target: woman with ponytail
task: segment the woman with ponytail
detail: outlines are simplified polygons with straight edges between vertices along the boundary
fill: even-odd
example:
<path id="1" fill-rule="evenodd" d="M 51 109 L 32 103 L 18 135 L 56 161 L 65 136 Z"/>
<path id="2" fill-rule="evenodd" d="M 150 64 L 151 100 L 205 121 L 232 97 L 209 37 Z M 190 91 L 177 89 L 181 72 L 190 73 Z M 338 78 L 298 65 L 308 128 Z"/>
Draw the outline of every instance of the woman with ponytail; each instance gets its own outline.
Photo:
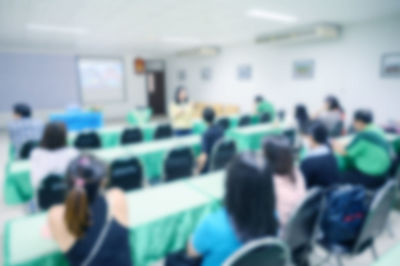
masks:
<path id="1" fill-rule="evenodd" d="M 98 266 L 107 265 L 129 266 L 132 265 L 129 245 L 128 218 L 128 213 L 126 201 L 123 192 L 117 189 L 113 189 L 105 192 L 104 188 L 107 182 L 107 169 L 105 165 L 95 158 L 89 155 L 83 155 L 72 161 L 68 168 L 66 180 L 67 184 L 67 192 L 65 201 L 63 205 L 53 207 L 49 212 L 49 224 L 52 235 L 71 265 L 78 265 L 87 266 L 94 265 Z"/>

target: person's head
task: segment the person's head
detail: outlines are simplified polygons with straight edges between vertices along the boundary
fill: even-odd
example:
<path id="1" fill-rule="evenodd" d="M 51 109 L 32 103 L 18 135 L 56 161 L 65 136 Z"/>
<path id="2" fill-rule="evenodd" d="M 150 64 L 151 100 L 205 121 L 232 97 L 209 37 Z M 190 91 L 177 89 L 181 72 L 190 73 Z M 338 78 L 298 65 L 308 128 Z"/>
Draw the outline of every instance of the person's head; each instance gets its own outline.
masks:
<path id="1" fill-rule="evenodd" d="M 255 98 L 255 103 L 258 104 L 264 101 L 264 100 L 263 96 L 259 95 L 258 94 Z"/>
<path id="2" fill-rule="evenodd" d="M 311 147 L 312 148 L 316 147 L 320 145 L 324 145 L 328 143 L 328 131 L 325 125 L 320 121 L 317 120 L 310 123 L 307 130 L 306 136 L 308 143 Z"/>
<path id="3" fill-rule="evenodd" d="M 51 122 L 46 125 L 46 126 L 44 130 L 40 146 L 45 149 L 50 150 L 56 150 L 65 147 L 67 144 L 67 131 L 64 123 L 60 122 Z"/>
<path id="4" fill-rule="evenodd" d="M 91 222 L 91 216 L 89 208 L 90 205 L 97 197 L 106 183 L 107 172 L 107 168 L 101 161 L 90 155 L 82 155 L 72 161 L 68 167 L 66 176 L 67 192 L 65 203 L 65 216 L 64 218 L 68 229 L 71 234 L 78 238 L 82 237 L 85 233 Z"/>
<path id="5" fill-rule="evenodd" d="M 210 107 L 208 107 L 203 110 L 203 114 L 202 115 L 205 122 L 210 125 L 214 123 L 215 117 L 215 111 Z"/>
<path id="6" fill-rule="evenodd" d="M 227 177 L 225 183 L 225 196 L 224 200 L 227 211 L 233 222 L 235 230 L 242 241 L 246 241 L 257 238 L 270 235 L 275 235 L 277 230 L 277 221 L 275 215 L 275 195 L 272 180 L 271 172 L 266 162 L 252 153 L 243 153 L 236 156 L 229 165 L 227 171 Z"/>
<path id="7" fill-rule="evenodd" d="M 370 124 L 373 123 L 373 114 L 370 110 L 364 109 L 360 109 L 356 111 L 354 115 L 354 120 L 353 125 L 355 129 L 355 130 L 360 131 Z"/>
<path id="8" fill-rule="evenodd" d="M 14 115 L 15 118 L 20 119 L 26 118 L 30 118 L 32 114 L 31 108 L 26 104 L 20 103 L 15 105 L 14 105 L 13 109 Z"/>
<path id="9" fill-rule="evenodd" d="M 308 121 L 309 119 L 309 115 L 306 106 L 303 104 L 297 104 L 295 108 L 295 116 L 296 120 L 301 121 Z"/>
<path id="10" fill-rule="evenodd" d="M 175 101 L 177 104 L 184 103 L 188 102 L 189 99 L 188 98 L 187 90 L 184 87 L 180 86 L 176 89 L 175 96 Z"/>
<path id="11" fill-rule="evenodd" d="M 272 171 L 274 175 L 283 176 L 289 178 L 293 182 L 295 182 L 294 171 L 294 159 L 292 147 L 287 137 L 283 136 L 272 136 L 266 138 L 263 143 L 263 148 L 264 156 L 269 163 Z"/>
<path id="12" fill-rule="evenodd" d="M 335 96 L 331 95 L 327 97 L 326 96 L 325 102 L 325 106 L 326 110 L 330 111 L 341 110 L 341 106 L 338 99 Z"/>

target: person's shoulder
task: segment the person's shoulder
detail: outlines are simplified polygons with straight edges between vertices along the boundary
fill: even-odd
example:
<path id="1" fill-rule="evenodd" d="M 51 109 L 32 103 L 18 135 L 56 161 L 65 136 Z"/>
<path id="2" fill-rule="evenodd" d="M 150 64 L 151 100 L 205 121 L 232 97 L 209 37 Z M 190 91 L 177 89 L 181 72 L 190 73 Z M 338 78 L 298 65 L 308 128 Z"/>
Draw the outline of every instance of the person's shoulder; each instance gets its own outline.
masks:
<path id="1" fill-rule="evenodd" d="M 228 215 L 225 209 L 223 208 L 220 209 L 210 214 L 207 216 L 206 216 L 202 222 L 202 226 L 205 227 L 206 227 L 210 230 L 218 230 L 221 226 L 225 226 L 228 220 Z"/>

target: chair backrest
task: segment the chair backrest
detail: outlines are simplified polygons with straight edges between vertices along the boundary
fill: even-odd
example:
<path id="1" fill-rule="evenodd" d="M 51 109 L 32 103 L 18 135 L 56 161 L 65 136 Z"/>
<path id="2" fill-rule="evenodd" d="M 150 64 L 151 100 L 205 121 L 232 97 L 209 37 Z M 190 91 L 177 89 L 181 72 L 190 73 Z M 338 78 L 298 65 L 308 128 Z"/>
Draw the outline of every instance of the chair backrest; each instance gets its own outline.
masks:
<path id="1" fill-rule="evenodd" d="M 237 151 L 236 145 L 234 141 L 232 140 L 220 139 L 215 145 L 212 152 L 210 160 L 210 169 L 214 171 L 222 169 L 226 167 L 227 165 L 235 155 Z"/>
<path id="2" fill-rule="evenodd" d="M 260 116 L 260 123 L 268 123 L 272 122 L 272 118 L 270 113 L 262 113 Z"/>
<path id="3" fill-rule="evenodd" d="M 288 245 L 291 251 L 294 252 L 298 250 L 306 250 L 307 248 L 312 246 L 314 241 L 315 241 L 317 230 L 324 205 L 324 193 L 323 189 L 319 188 L 312 188 L 308 193 L 306 197 L 303 201 L 297 208 L 294 212 L 290 219 L 283 230 L 283 238 Z"/>
<path id="4" fill-rule="evenodd" d="M 138 158 L 132 157 L 133 158 L 122 159 L 118 159 L 111 163 L 110 168 L 110 180 L 109 187 L 117 187 L 125 191 L 127 191 L 142 187 L 143 181 L 143 168 Z"/>
<path id="5" fill-rule="evenodd" d="M 40 209 L 46 210 L 52 206 L 64 202 L 66 190 L 66 183 L 63 177 L 59 175 L 55 174 L 50 174 L 43 179 L 40 184 L 38 191 L 38 204 Z"/>
<path id="6" fill-rule="evenodd" d="M 100 148 L 101 146 L 101 140 L 99 136 L 96 132 L 81 132 L 76 138 L 74 144 L 75 147 L 79 149 L 93 149 Z"/>
<path id="7" fill-rule="evenodd" d="M 270 237 L 269 237 L 251 241 L 245 245 L 229 257 L 223 264 L 223 266 L 264 266 L 268 265 L 275 266 L 283 266 L 290 265 L 291 263 L 290 255 L 289 250 L 285 243 L 278 239 Z"/>
<path id="8" fill-rule="evenodd" d="M 172 137 L 173 133 L 173 132 L 172 128 L 170 124 L 160 124 L 162 125 L 158 125 L 155 131 L 154 135 L 154 139 L 163 139 Z"/>
<path id="9" fill-rule="evenodd" d="M 290 145 L 293 147 L 295 146 L 296 142 L 296 130 L 294 129 L 285 129 L 282 133 L 289 141 Z"/>
<path id="10" fill-rule="evenodd" d="M 389 180 L 383 187 L 378 190 L 374 196 L 367 215 L 359 235 L 357 239 L 353 248 L 353 252 L 357 253 L 362 251 L 372 243 L 376 237 L 378 237 L 381 233 L 386 227 L 390 212 L 393 206 L 396 195 L 397 185 L 397 180 Z"/>
<path id="11" fill-rule="evenodd" d="M 241 127 L 251 125 L 251 116 L 247 115 L 242 115 L 244 116 L 240 117 L 238 124 Z"/>
<path id="12" fill-rule="evenodd" d="M 230 120 L 227 118 L 221 118 L 215 123 L 219 126 L 225 131 L 225 130 L 229 129 L 230 125 Z"/>
<path id="13" fill-rule="evenodd" d="M 38 141 L 30 140 L 26 142 L 25 142 L 22 147 L 20 151 L 19 158 L 22 159 L 29 159 L 32 152 L 39 144 Z"/>
<path id="14" fill-rule="evenodd" d="M 195 159 L 191 148 L 187 147 L 180 147 L 182 148 L 177 148 L 170 151 L 165 160 L 164 165 L 164 173 L 166 181 L 170 181 L 186 177 L 190 177 L 193 173 L 194 163 Z"/>
<path id="15" fill-rule="evenodd" d="M 121 144 L 123 145 L 137 143 L 142 141 L 143 139 L 143 135 L 141 130 L 139 129 L 141 128 L 127 128 L 122 132 L 121 139 Z"/>

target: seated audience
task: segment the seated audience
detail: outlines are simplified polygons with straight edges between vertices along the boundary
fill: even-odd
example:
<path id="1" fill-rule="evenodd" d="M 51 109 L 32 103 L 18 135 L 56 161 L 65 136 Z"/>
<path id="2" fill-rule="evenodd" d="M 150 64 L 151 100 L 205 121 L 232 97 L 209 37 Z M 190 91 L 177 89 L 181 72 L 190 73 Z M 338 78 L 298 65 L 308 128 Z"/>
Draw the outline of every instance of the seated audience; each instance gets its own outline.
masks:
<path id="1" fill-rule="evenodd" d="M 294 160 L 293 151 L 288 139 L 283 136 L 275 136 L 267 138 L 264 144 L 264 155 L 270 165 L 273 175 L 275 191 L 277 212 L 281 227 L 284 227 L 295 210 L 306 195 L 306 191 L 303 177 L 301 173 L 294 164 Z"/>
<path id="2" fill-rule="evenodd" d="M 175 131 L 175 135 L 180 136 L 190 135 L 192 131 L 193 115 L 194 115 L 193 110 L 193 105 L 189 100 L 187 92 L 184 87 L 178 87 L 175 93 L 175 99 L 173 103 L 172 102 L 169 109 L 170 117 L 174 129 Z"/>
<path id="3" fill-rule="evenodd" d="M 255 103 L 256 113 L 260 115 L 266 113 L 268 113 L 270 116 L 272 121 L 273 120 L 275 119 L 275 109 L 273 105 L 268 101 L 261 96 L 260 95 L 255 98 Z"/>
<path id="4" fill-rule="evenodd" d="M 340 174 L 337 160 L 328 143 L 328 133 L 326 128 L 322 122 L 318 121 L 315 121 L 310 124 L 304 140 L 306 148 L 306 152 L 301 164 L 301 170 L 305 178 L 307 188 L 318 187 L 328 187 L 338 182 L 340 178 Z"/>
<path id="5" fill-rule="evenodd" d="M 373 115 L 371 111 L 367 110 L 359 110 L 355 112 L 353 125 L 357 133 L 349 145 L 345 146 L 338 141 L 334 142 L 334 151 L 343 156 L 346 161 L 348 168 L 341 179 L 343 183 L 361 184 L 371 189 L 377 188 L 384 184 L 391 164 L 390 146 L 385 139 L 384 131 L 373 124 Z"/>
<path id="6" fill-rule="evenodd" d="M 295 111 L 295 120 L 297 127 L 298 131 L 302 134 L 304 134 L 307 130 L 308 124 L 310 121 L 310 119 L 306 106 L 302 104 L 300 104 L 296 106 Z"/>
<path id="7" fill-rule="evenodd" d="M 341 131 L 343 126 L 343 117 L 344 115 L 343 110 L 338 99 L 334 96 L 328 96 L 325 100 L 325 105 L 323 109 L 319 112 L 317 114 L 316 118 L 322 122 L 324 124 L 328 131 L 329 135 L 335 136 L 339 136 L 342 132 L 337 132 L 338 130 Z"/>
<path id="8" fill-rule="evenodd" d="M 48 215 L 48 220 L 51 234 L 63 253 L 65 254 L 70 265 L 111 265 L 128 266 L 132 265 L 131 258 L 131 250 L 129 244 L 129 231 L 128 210 L 126 200 L 122 191 L 115 189 L 104 192 L 104 188 L 107 182 L 107 167 L 92 156 L 83 155 L 73 161 L 69 166 L 67 172 L 67 193 L 65 203 L 51 208 Z"/>
<path id="9" fill-rule="evenodd" d="M 206 123 L 208 128 L 202 137 L 202 143 L 201 147 L 202 151 L 198 158 L 197 165 L 198 163 L 197 170 L 198 173 L 206 173 L 209 169 L 210 160 L 212 153 L 213 149 L 218 140 L 224 137 L 224 130 L 218 125 L 214 124 L 215 116 L 215 111 L 211 108 L 206 108 L 203 112 L 203 118 Z"/>
<path id="10" fill-rule="evenodd" d="M 203 219 L 197 227 L 188 245 L 188 255 L 194 258 L 199 256 L 203 257 L 202 266 L 211 266 L 220 265 L 233 253 L 245 243 L 251 240 L 261 238 L 259 237 L 274 236 L 277 234 L 277 223 L 275 215 L 275 200 L 272 182 L 271 172 L 269 168 L 262 159 L 257 157 L 254 154 L 246 153 L 237 156 L 228 167 L 225 185 L 224 207 L 216 212 L 209 215 Z"/>
<path id="11" fill-rule="evenodd" d="M 13 109 L 14 113 L 14 121 L 9 124 L 8 129 L 9 134 L 11 141 L 12 146 L 15 151 L 15 158 L 19 158 L 23 145 L 29 141 L 39 141 L 42 135 L 43 125 L 41 122 L 32 118 L 32 113 L 31 109 L 28 105 L 24 104 L 16 104 Z"/>
<path id="12" fill-rule="evenodd" d="M 51 122 L 46 125 L 40 145 L 40 146 L 33 151 L 31 157 L 31 181 L 34 188 L 38 187 L 43 179 L 50 174 L 59 174 L 64 175 L 68 165 L 72 160 L 78 156 L 78 152 L 75 148 L 67 146 L 67 133 L 65 125 L 59 122 Z"/>

